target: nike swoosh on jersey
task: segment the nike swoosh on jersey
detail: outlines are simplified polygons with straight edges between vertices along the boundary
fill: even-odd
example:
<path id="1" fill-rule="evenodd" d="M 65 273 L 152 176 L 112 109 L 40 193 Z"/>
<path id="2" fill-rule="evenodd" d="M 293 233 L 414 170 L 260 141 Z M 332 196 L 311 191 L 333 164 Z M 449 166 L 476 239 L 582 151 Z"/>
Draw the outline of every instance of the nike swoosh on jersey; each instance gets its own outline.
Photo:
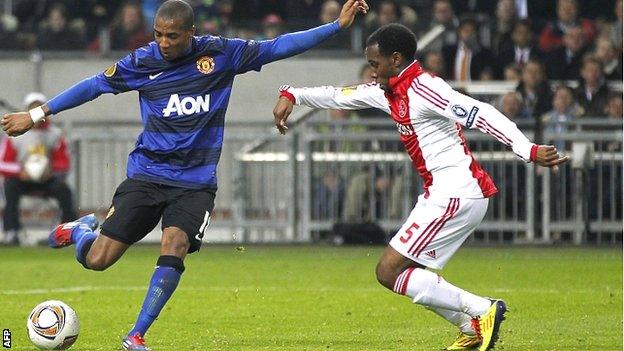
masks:
<path id="1" fill-rule="evenodd" d="M 158 77 L 159 76 L 165 72 L 160 72 L 160 73 L 152 75 L 150 73 L 149 78 L 151 80 L 152 80 Z"/>

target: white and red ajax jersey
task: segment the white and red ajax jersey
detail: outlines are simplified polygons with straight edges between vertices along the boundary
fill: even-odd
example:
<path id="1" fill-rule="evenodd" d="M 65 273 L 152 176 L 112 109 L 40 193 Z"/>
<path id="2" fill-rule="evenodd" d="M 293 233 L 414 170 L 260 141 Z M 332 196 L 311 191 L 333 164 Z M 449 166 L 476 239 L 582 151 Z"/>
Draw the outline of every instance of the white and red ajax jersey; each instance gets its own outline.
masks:
<path id="1" fill-rule="evenodd" d="M 515 124 L 489 104 L 481 102 L 455 91 L 443 80 L 423 70 L 417 61 L 415 61 L 396 77 L 391 78 L 389 83 L 392 93 L 386 93 L 376 84 L 366 84 L 344 88 L 337 88 L 328 86 L 309 88 L 296 88 L 285 86 L 280 89 L 285 94 L 292 94 L 296 103 L 316 108 L 333 109 L 360 109 L 374 107 L 389 113 L 396 124 L 400 137 L 415 167 L 424 181 L 425 195 L 434 194 L 439 197 L 472 198 L 489 198 L 497 192 L 496 186 L 490 177 L 473 158 L 464 138 L 462 127 L 476 128 L 492 136 L 512 149 L 514 153 L 528 163 L 533 159 L 538 147 L 528 140 Z"/>

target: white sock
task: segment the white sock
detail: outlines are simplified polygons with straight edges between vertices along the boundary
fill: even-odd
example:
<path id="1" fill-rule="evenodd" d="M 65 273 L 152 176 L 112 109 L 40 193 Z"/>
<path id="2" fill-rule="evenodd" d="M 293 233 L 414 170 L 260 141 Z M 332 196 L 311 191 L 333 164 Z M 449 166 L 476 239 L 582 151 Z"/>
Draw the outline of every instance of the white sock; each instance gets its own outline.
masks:
<path id="1" fill-rule="evenodd" d="M 433 272 L 424 269 L 410 267 L 400 274 L 395 283 L 394 292 L 411 297 L 415 303 L 430 307 L 445 309 L 458 312 L 463 312 L 474 318 L 486 313 L 492 303 L 487 299 L 470 293 L 452 285 Z"/>
<path id="2" fill-rule="evenodd" d="M 476 335 L 471 323 L 472 318 L 468 314 L 461 312 L 452 311 L 450 310 L 425 306 L 425 308 L 429 309 L 443 318 L 452 324 L 458 327 L 462 333 L 472 336 Z"/>

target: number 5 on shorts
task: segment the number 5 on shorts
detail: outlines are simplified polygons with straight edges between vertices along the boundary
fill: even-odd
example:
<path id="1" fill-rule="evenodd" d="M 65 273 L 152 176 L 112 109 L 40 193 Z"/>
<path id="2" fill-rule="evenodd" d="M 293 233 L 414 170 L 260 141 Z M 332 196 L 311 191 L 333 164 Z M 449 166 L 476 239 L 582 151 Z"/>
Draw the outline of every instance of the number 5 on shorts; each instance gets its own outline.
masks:
<path id="1" fill-rule="evenodd" d="M 406 229 L 404 234 L 400 237 L 400 240 L 402 243 L 406 243 L 410 240 L 414 233 L 414 230 L 416 230 L 420 227 L 415 223 L 412 223 L 412 225 L 410 227 Z"/>

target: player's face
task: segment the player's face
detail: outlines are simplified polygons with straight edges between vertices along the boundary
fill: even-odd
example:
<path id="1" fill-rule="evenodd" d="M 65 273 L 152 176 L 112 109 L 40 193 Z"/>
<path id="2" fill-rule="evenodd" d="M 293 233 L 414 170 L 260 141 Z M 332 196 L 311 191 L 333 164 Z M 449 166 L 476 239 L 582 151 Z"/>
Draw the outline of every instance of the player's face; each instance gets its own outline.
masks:
<path id="1" fill-rule="evenodd" d="M 388 84 L 390 77 L 397 76 L 400 71 L 398 68 L 399 67 L 396 61 L 401 54 L 395 53 L 388 57 L 381 55 L 379 51 L 379 47 L 377 43 L 366 47 L 366 58 L 373 71 L 373 77 L 384 91 L 391 91 Z"/>
<path id="2" fill-rule="evenodd" d="M 161 54 L 166 60 L 171 61 L 180 57 L 187 51 L 191 44 L 191 38 L 194 34 L 196 28 L 187 29 L 183 29 L 182 19 L 176 18 L 168 18 L 156 17 L 154 25 L 154 32 L 155 40 L 159 47 Z"/>

